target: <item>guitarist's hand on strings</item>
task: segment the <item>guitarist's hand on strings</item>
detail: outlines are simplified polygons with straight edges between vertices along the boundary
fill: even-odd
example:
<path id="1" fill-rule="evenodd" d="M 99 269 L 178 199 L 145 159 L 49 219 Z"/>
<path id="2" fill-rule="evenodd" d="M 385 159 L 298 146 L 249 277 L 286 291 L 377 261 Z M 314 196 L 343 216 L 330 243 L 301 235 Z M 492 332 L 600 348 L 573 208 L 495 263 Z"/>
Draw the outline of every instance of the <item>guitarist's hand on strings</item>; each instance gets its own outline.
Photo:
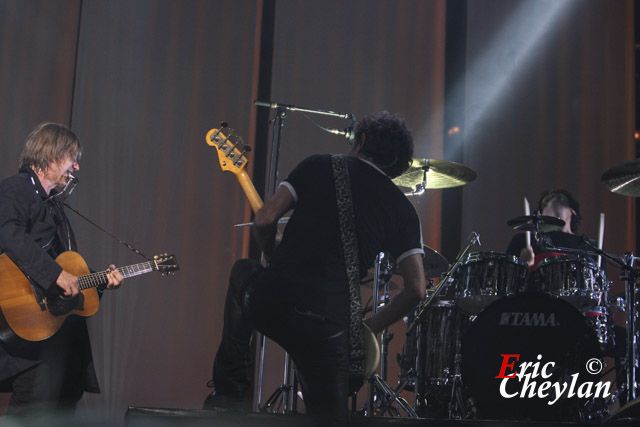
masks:
<path id="1" fill-rule="evenodd" d="M 109 266 L 109 270 L 107 274 L 108 283 L 105 288 L 111 290 L 116 289 L 120 286 L 123 279 L 122 275 L 116 268 L 113 264 Z"/>
<path id="2" fill-rule="evenodd" d="M 70 298 L 75 297 L 79 292 L 79 283 L 77 277 L 69 273 L 64 270 L 63 269 L 56 281 L 56 285 L 62 290 L 62 296 Z"/>

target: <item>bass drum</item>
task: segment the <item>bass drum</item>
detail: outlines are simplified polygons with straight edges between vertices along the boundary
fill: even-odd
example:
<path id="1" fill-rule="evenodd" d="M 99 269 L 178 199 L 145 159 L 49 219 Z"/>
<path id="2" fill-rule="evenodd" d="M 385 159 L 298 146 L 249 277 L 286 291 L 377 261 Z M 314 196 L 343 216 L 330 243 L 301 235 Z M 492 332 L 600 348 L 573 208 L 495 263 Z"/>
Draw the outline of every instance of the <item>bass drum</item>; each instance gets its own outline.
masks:
<path id="1" fill-rule="evenodd" d="M 485 308 L 470 326 L 463 340 L 462 353 L 462 380 L 475 405 L 480 418 L 499 419 L 553 421 L 579 421 L 588 398 L 584 397 L 586 392 L 595 393 L 595 387 L 588 388 L 588 383 L 599 383 L 602 357 L 599 344 L 594 331 L 588 324 L 584 316 L 568 302 L 538 293 L 523 293 L 496 301 Z M 505 379 L 500 377 L 513 375 L 514 371 L 520 374 L 514 378 Z M 557 389 L 564 390 L 558 399 Z M 523 369 L 524 362 L 529 364 Z"/>

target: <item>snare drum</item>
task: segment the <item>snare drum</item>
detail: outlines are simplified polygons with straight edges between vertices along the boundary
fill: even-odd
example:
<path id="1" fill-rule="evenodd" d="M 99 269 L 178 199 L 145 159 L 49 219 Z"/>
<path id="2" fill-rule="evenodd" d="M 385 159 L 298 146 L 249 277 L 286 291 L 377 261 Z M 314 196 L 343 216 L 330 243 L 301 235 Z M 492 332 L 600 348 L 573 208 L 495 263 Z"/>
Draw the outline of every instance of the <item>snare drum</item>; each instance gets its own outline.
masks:
<path id="1" fill-rule="evenodd" d="M 477 252 L 468 254 L 462 262 L 460 267 L 454 276 L 456 291 L 456 303 L 460 309 L 470 314 L 477 314 L 488 304 L 504 296 L 510 296 L 523 289 L 528 270 L 527 265 L 516 256 L 493 252 Z"/>
<path id="2" fill-rule="evenodd" d="M 588 309 L 597 305 L 601 294 L 609 285 L 596 263 L 584 257 L 565 255 L 544 258 L 533 273 L 533 281 L 538 289 L 552 296 L 564 299 L 579 309 Z"/>

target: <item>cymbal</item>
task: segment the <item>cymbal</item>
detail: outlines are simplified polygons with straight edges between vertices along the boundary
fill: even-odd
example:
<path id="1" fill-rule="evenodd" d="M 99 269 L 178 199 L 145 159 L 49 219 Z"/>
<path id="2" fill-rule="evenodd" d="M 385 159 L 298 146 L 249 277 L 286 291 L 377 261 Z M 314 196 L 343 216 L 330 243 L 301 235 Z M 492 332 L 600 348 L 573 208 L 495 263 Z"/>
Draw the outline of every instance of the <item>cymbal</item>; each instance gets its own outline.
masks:
<path id="1" fill-rule="evenodd" d="M 423 247 L 425 254 L 423 261 L 423 265 L 426 279 L 432 278 L 439 277 L 441 274 L 449 269 L 449 263 L 445 257 L 433 249 L 425 245 Z"/>
<path id="2" fill-rule="evenodd" d="M 526 215 L 510 219 L 507 223 L 508 226 L 521 231 L 536 231 L 536 229 L 543 232 L 555 231 L 559 231 L 565 226 L 565 221 L 557 217 L 541 215 Z"/>
<path id="3" fill-rule="evenodd" d="M 476 172 L 464 165 L 457 163 L 448 161 L 433 159 L 418 159 L 414 158 L 411 165 L 407 171 L 398 177 L 394 178 L 393 181 L 396 185 L 403 187 L 415 187 L 425 182 L 425 189 L 437 189 L 457 187 L 473 181 L 477 176 Z"/>
<path id="4" fill-rule="evenodd" d="M 618 194 L 635 197 L 640 197 L 640 159 L 636 159 L 634 160 L 628 161 L 615 165 L 604 172 L 601 178 L 601 182 L 611 191 Z"/>

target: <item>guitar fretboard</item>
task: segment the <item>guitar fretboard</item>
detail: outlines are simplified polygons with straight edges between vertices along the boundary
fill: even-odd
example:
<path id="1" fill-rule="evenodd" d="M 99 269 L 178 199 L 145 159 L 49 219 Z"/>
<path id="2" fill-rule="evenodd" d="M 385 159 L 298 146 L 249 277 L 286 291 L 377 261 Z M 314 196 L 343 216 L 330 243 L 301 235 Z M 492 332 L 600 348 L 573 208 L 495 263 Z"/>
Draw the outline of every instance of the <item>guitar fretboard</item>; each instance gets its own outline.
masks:
<path id="1" fill-rule="evenodd" d="M 83 290 L 104 285 L 108 283 L 108 279 L 107 275 L 110 270 L 106 270 L 78 277 L 80 290 Z M 151 261 L 145 262 L 133 265 L 117 268 L 124 278 L 135 276 L 153 271 L 157 269 L 155 263 Z"/>

